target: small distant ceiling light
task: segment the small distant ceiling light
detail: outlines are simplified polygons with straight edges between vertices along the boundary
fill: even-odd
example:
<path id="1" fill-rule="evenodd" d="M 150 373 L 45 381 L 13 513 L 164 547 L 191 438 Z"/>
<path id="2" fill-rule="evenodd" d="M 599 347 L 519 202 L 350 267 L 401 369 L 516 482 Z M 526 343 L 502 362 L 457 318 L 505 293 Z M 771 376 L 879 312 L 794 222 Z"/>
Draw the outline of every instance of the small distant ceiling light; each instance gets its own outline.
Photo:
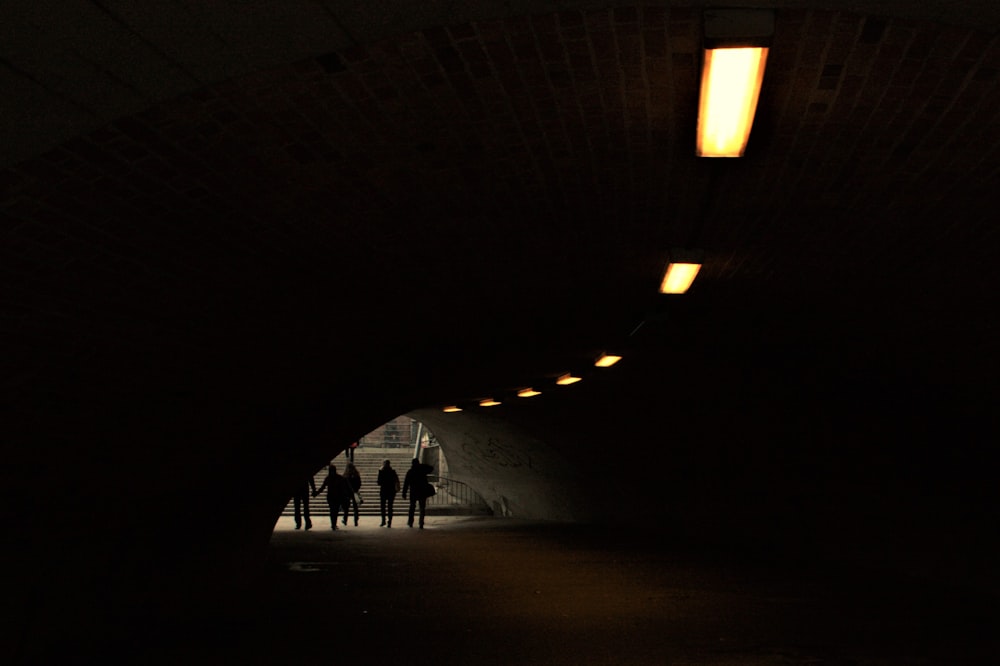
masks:
<path id="1" fill-rule="evenodd" d="M 556 382 L 559 385 L 569 385 L 581 381 L 582 378 L 574 376 L 570 373 L 566 373 L 558 378 Z"/>
<path id="2" fill-rule="evenodd" d="M 483 407 L 489 407 L 496 406 L 502 404 L 502 403 L 491 398 L 487 398 L 480 401 L 479 405 Z"/>
<path id="3" fill-rule="evenodd" d="M 686 292 L 699 272 L 704 260 L 704 251 L 700 249 L 688 248 L 671 248 L 669 252 L 666 268 L 660 286 L 660 292 L 666 294 L 682 294 Z"/>
<path id="4" fill-rule="evenodd" d="M 533 397 L 541 394 L 541 392 L 533 389 L 529 387 L 518 391 L 517 396 L 522 398 Z"/>
<path id="5" fill-rule="evenodd" d="M 770 43 L 774 28 L 774 14 L 772 10 L 734 9 L 730 10 L 706 10 L 704 17 L 705 42 L 697 128 L 697 155 L 703 157 L 741 157 L 746 147 L 753 122 L 763 78 Z"/>
<path id="6" fill-rule="evenodd" d="M 619 355 L 615 355 L 604 353 L 596 360 L 594 365 L 597 367 L 609 367 L 615 364 L 623 358 Z"/>
<path id="7" fill-rule="evenodd" d="M 701 263 L 669 263 L 660 286 L 660 292 L 666 294 L 682 294 L 686 292 L 693 282 L 701 267 Z"/>
<path id="8" fill-rule="evenodd" d="M 443 408 L 443 411 L 447 413 L 461 412 L 463 410 L 457 406 L 451 405 L 453 406 L 447 406 Z"/>

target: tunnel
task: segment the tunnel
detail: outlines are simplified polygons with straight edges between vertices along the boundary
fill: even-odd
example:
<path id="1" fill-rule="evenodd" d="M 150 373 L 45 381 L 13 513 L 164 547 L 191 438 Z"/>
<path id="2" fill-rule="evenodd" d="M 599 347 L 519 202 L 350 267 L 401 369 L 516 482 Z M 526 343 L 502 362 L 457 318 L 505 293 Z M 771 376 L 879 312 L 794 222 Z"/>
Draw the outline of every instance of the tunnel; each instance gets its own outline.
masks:
<path id="1" fill-rule="evenodd" d="M 253 592 L 273 555 L 273 529 L 294 488 L 367 432 L 402 414 L 434 431 L 455 475 L 499 510 L 492 521 L 625 531 L 636 539 L 743 554 L 760 562 L 830 562 L 995 600 L 998 509 L 992 454 L 998 440 L 997 192 L 1000 185 L 1000 7 L 976 0 L 691 2 L 548 1 L 161 3 L 34 0 L 0 7 L 0 67 L 4 88 L 0 175 L 4 538 L 8 647 L 15 663 L 46 663 L 71 645 L 98 651 L 133 617 L 167 618 Z M 697 157 L 695 146 L 707 20 L 732 9 L 764 12 L 773 26 L 757 111 L 744 155 L 735 159 Z M 702 269 L 686 294 L 660 293 L 664 269 L 686 253 L 697 253 Z M 594 366 L 603 353 L 622 357 L 611 367 Z"/>

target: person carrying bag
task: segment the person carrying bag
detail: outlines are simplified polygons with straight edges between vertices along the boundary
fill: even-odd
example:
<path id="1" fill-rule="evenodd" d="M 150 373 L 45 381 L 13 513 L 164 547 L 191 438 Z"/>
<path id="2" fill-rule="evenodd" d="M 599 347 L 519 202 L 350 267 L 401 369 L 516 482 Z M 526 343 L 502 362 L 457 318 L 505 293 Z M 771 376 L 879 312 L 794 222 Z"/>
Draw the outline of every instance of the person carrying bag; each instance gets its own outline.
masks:
<path id="1" fill-rule="evenodd" d="M 417 505 L 419 504 L 419 528 L 423 530 L 425 519 L 427 498 L 434 495 L 436 491 L 427 478 L 428 474 L 433 471 L 433 466 L 426 464 L 420 463 L 418 458 L 413 458 L 411 468 L 406 473 L 402 489 L 402 495 L 405 500 L 409 494 L 408 526 L 412 529 Z"/>
<path id="2" fill-rule="evenodd" d="M 346 466 L 345 477 L 350 486 L 350 492 L 348 498 L 349 507 L 345 507 L 343 522 L 346 526 L 348 517 L 348 510 L 353 507 L 354 526 L 358 526 L 359 520 L 359 507 L 363 502 L 360 492 L 362 481 L 361 476 L 357 468 L 353 462 L 348 462 Z"/>

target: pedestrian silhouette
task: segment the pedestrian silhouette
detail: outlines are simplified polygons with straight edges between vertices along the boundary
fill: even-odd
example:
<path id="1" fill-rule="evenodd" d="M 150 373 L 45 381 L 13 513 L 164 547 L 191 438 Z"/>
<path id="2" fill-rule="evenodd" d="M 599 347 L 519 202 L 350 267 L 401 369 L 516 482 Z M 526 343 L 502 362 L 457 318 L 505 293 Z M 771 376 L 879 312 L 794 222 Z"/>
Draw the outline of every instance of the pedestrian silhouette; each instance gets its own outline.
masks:
<path id="1" fill-rule="evenodd" d="M 418 458 L 413 458 L 411 467 L 406 473 L 402 489 L 402 496 L 404 500 L 409 496 L 408 526 L 412 528 L 417 504 L 419 504 L 419 528 L 423 530 L 425 519 L 427 498 L 435 494 L 435 490 L 428 480 L 427 475 L 434 470 L 431 465 L 420 463 Z"/>
<path id="2" fill-rule="evenodd" d="M 296 530 L 301 529 L 304 517 L 305 530 L 310 530 L 312 527 L 309 504 L 311 492 L 314 497 L 316 492 L 315 482 L 311 474 L 307 483 L 300 484 L 293 495 L 294 521 Z"/>
<path id="3" fill-rule="evenodd" d="M 400 481 L 397 473 L 391 466 L 391 460 L 384 460 L 382 468 L 378 471 L 377 482 L 379 489 L 381 522 L 380 526 L 391 528 L 393 513 L 393 508 L 396 495 L 400 488 Z"/>
<path id="4" fill-rule="evenodd" d="M 345 476 L 351 487 L 351 491 L 348 501 L 348 506 L 345 506 L 345 510 L 343 518 L 343 525 L 347 524 L 349 507 L 353 509 L 354 526 L 358 526 L 359 518 L 359 493 L 362 483 L 361 475 L 353 462 L 348 462 L 345 471 Z"/>
<path id="5" fill-rule="evenodd" d="M 344 452 L 345 460 L 349 462 L 353 463 L 355 458 L 355 450 L 360 446 L 359 442 L 352 442 Z"/>
<path id="6" fill-rule="evenodd" d="M 345 478 L 337 473 L 337 467 L 331 463 L 328 467 L 328 473 L 319 489 L 313 492 L 314 497 L 326 490 L 332 530 L 337 530 L 337 519 L 342 506 L 345 513 L 345 520 L 349 499 L 352 494 L 351 486 Z"/>

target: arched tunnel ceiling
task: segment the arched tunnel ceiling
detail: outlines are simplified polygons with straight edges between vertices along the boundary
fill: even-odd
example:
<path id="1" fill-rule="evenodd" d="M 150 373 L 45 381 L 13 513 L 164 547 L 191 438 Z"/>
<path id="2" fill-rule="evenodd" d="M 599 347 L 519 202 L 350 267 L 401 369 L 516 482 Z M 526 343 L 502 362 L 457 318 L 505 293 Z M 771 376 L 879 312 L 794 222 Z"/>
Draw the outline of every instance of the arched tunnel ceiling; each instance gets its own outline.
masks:
<path id="1" fill-rule="evenodd" d="M 178 3 L 138 13 L 120 2 L 77 2 L 47 12 L 43 2 L 5 7 L 2 71 L 7 88 L 2 179 L 5 368 L 4 395 L 90 391 L 99 381 L 126 388 L 148 382 L 190 387 L 221 375 L 242 390 L 333 392 L 358 383 L 392 393 L 402 410 L 559 370 L 622 338 L 644 320 L 647 346 L 685 341 L 707 356 L 716 348 L 752 351 L 813 338 L 867 340 L 873 349 L 911 347 L 926 357 L 925 370 L 944 382 L 990 387 L 996 363 L 996 191 L 1000 180 L 998 7 L 988 2 L 748 3 L 778 7 L 774 42 L 751 145 L 741 161 L 705 161 L 692 156 L 701 24 L 697 5 L 641 7 L 620 3 L 414 3 L 277 3 L 246 11 L 239 3 Z M 665 302 L 654 293 L 669 247 L 696 246 L 706 251 L 706 268 L 687 298 Z"/>
<path id="2" fill-rule="evenodd" d="M 187 0 L 142 7 L 118 0 L 13 0 L 5 4 L 0 35 L 0 71 L 6 92 L 18 102 L 4 106 L 6 121 L 0 132 L 5 149 L 0 164 L 34 156 L 39 150 L 181 94 L 273 66 L 394 37 L 424 28 L 561 12 L 594 12 L 616 7 L 629 10 L 637 3 L 605 0 L 478 0 L 460 3 L 438 0 L 416 3 L 399 0 L 359 3 L 322 0 L 247 3 L 225 0 L 206 4 Z M 812 8 L 899 17 L 995 32 L 1000 28 L 1000 8 L 991 0 L 912 0 L 854 1 L 762 0 L 731 3 L 660 0 L 654 7 L 700 8 L 717 6 L 769 7 L 793 10 Z"/>

